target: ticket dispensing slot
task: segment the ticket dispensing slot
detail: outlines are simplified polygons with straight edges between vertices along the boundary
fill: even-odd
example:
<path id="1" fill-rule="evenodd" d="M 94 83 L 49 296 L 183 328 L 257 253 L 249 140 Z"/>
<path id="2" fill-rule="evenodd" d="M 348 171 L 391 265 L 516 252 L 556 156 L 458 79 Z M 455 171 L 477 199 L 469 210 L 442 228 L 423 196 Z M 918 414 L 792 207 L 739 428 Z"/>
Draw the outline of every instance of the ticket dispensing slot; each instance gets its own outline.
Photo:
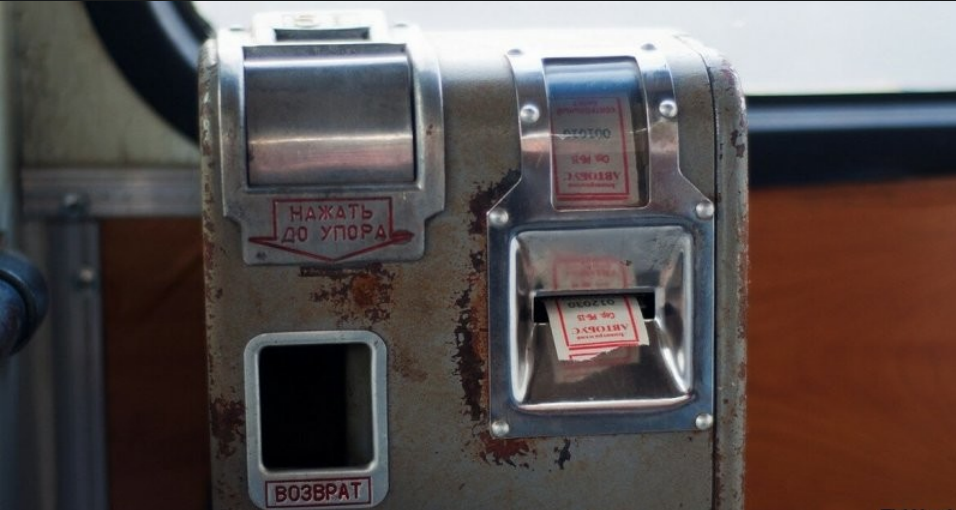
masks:
<path id="1" fill-rule="evenodd" d="M 690 241 L 679 227 L 657 227 L 521 232 L 515 237 L 517 313 L 516 358 L 511 391 L 514 399 L 527 411 L 617 408 L 664 408 L 686 402 L 693 382 L 689 368 L 692 361 L 689 315 L 693 305 L 684 292 L 690 278 Z M 538 306 L 537 314 L 522 313 L 530 307 Z"/>
<path id="2" fill-rule="evenodd" d="M 499 437 L 619 433 L 694 429 L 697 417 L 713 413 L 713 296 L 714 262 L 713 203 L 680 173 L 678 158 L 678 106 L 667 61 L 651 44 L 636 53 L 538 55 L 516 50 L 509 54 L 517 95 L 522 154 L 521 180 L 488 214 L 490 295 L 508 299 L 491 298 L 491 431 Z"/>

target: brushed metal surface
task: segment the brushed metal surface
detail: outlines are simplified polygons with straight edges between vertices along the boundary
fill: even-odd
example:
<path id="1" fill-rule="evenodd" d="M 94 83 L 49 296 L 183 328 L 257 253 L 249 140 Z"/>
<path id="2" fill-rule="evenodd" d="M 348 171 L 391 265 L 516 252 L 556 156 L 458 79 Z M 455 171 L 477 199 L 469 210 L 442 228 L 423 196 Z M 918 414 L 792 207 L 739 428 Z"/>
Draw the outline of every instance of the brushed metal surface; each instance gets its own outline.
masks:
<path id="1" fill-rule="evenodd" d="M 351 184 L 413 182 L 415 175 L 411 68 L 403 45 L 359 45 L 332 46 L 336 51 L 319 51 L 309 46 L 267 46 L 247 48 L 245 52 L 244 100 L 248 149 L 248 172 L 250 186 Z"/>

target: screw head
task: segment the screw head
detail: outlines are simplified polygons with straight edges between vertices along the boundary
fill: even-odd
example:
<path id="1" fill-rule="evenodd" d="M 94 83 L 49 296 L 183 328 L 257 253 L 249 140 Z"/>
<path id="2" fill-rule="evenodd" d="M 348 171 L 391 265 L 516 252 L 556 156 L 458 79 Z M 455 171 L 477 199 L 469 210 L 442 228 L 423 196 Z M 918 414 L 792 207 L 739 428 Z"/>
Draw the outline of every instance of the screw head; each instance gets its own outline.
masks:
<path id="1" fill-rule="evenodd" d="M 712 219 L 715 213 L 715 208 L 713 203 L 709 201 L 702 201 L 696 205 L 695 210 L 697 216 L 701 219 Z"/>
<path id="2" fill-rule="evenodd" d="M 655 45 L 652 43 L 646 43 L 641 46 L 641 50 L 648 51 L 653 51 L 657 49 Z"/>
<path id="3" fill-rule="evenodd" d="M 511 56 L 519 56 L 523 54 L 522 50 L 518 48 L 515 48 L 508 50 L 507 54 Z"/>
<path id="4" fill-rule="evenodd" d="M 529 124 L 534 123 L 538 121 L 540 117 L 540 112 L 536 105 L 531 104 L 527 104 L 522 107 L 520 111 L 519 116 L 522 122 Z"/>
<path id="5" fill-rule="evenodd" d="M 510 427 L 508 423 L 503 420 L 495 420 L 491 425 L 491 433 L 496 437 L 503 437 L 507 435 L 510 431 Z"/>
<path id="6" fill-rule="evenodd" d="M 499 227 L 507 225 L 510 219 L 509 215 L 507 210 L 501 209 L 494 209 L 488 213 L 488 219 L 491 225 Z"/>
<path id="7" fill-rule="evenodd" d="M 74 192 L 70 192 L 63 195 L 61 202 L 62 209 L 67 215 L 74 216 L 79 216 L 85 213 L 89 202 L 88 198 L 85 194 Z"/>
<path id="8" fill-rule="evenodd" d="M 695 425 L 698 430 L 706 430 L 710 429 L 713 425 L 713 416 L 708 413 L 701 413 L 696 417 L 695 421 Z"/>
<path id="9" fill-rule="evenodd" d="M 96 282 L 97 276 L 96 271 L 90 267 L 82 267 L 77 272 L 75 276 L 75 281 L 77 288 L 84 289 L 93 287 Z"/>
<path id="10" fill-rule="evenodd" d="M 675 101 L 671 99 L 666 99 L 660 102 L 658 110 L 663 117 L 670 119 L 676 118 L 678 114 L 678 108 Z"/>

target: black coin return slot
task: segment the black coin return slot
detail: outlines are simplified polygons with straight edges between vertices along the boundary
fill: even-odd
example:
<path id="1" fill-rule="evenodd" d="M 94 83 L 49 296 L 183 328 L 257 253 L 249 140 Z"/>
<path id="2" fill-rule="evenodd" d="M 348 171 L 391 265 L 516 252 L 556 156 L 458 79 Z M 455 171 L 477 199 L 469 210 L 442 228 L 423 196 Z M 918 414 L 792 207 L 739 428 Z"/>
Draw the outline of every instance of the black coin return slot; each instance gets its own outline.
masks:
<path id="1" fill-rule="evenodd" d="M 374 455 L 372 398 L 371 386 L 372 356 L 370 347 L 363 343 L 343 343 L 337 344 L 272 346 L 263 348 L 258 355 L 258 371 L 261 460 L 266 468 L 272 470 L 292 469 L 296 470 L 359 467 L 371 463 Z"/>

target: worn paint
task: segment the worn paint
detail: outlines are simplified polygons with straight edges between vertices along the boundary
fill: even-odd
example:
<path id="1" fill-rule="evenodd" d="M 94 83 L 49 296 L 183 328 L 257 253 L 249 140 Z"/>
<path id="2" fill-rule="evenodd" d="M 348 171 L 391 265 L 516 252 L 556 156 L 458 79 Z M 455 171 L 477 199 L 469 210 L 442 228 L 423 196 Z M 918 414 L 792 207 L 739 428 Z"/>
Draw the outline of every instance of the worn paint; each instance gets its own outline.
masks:
<path id="1" fill-rule="evenodd" d="M 471 443 L 479 447 L 478 455 L 483 461 L 497 466 L 508 465 L 514 467 L 530 468 L 530 463 L 519 459 L 535 455 L 534 440 L 528 439 L 499 439 L 492 436 L 488 429 L 488 373 L 487 368 L 488 344 L 487 286 L 482 272 L 471 273 L 468 278 L 469 286 L 454 303 L 461 311 L 455 330 L 455 336 L 457 371 L 464 394 L 462 398 L 467 415 L 474 423 L 472 434 L 478 440 Z M 483 259 L 473 255 L 472 262 L 477 263 Z M 477 297 L 473 296 L 473 289 Z"/>
<path id="2" fill-rule="evenodd" d="M 216 442 L 216 457 L 220 459 L 231 456 L 236 452 L 236 442 L 245 444 L 245 405 L 239 401 L 230 401 L 218 396 L 210 405 L 210 417 L 211 433 Z"/>
<path id="3" fill-rule="evenodd" d="M 487 337 L 478 338 L 480 332 L 475 329 L 472 313 L 473 309 L 471 304 L 473 287 L 469 286 L 455 302 L 456 306 L 461 310 L 458 321 L 454 329 L 456 350 L 454 358 L 457 366 L 456 373 L 460 379 L 463 392 L 463 401 L 470 419 L 475 422 L 483 422 L 485 418 L 485 408 L 482 404 L 483 389 L 486 380 L 485 359 L 487 355 Z M 469 284 L 473 283 L 473 276 L 469 276 Z M 484 342 L 484 350 L 480 347 Z"/>
<path id="4" fill-rule="evenodd" d="M 570 447 L 571 443 L 570 439 L 564 439 L 563 446 L 562 448 L 554 447 L 554 452 L 558 454 L 558 456 L 555 462 L 561 470 L 564 470 L 565 463 L 571 460 L 572 456 L 571 457 Z"/>
<path id="5" fill-rule="evenodd" d="M 309 300 L 330 307 L 339 316 L 338 327 L 364 320 L 369 326 L 388 320 L 391 315 L 392 294 L 395 274 L 379 263 L 373 263 L 359 269 L 332 269 L 309 267 L 300 268 L 299 276 L 310 277 L 322 277 L 321 286 L 309 294 Z"/>
<path id="6" fill-rule="evenodd" d="M 428 377 L 428 372 L 420 367 L 418 361 L 410 350 L 403 349 L 393 349 L 390 353 L 389 364 L 390 368 L 398 373 L 404 378 L 417 383 L 421 383 L 426 381 Z"/>
<path id="7" fill-rule="evenodd" d="M 482 427 L 477 435 L 482 448 L 480 455 L 485 462 L 499 466 L 504 465 L 515 467 L 530 468 L 530 463 L 522 457 L 533 456 L 537 453 L 528 439 L 498 439 L 493 437 L 486 427 Z"/>
<path id="8" fill-rule="evenodd" d="M 731 145 L 734 147 L 737 158 L 743 158 L 746 154 L 746 144 L 742 140 L 743 136 L 739 130 L 734 130 L 731 134 Z"/>
<path id="9" fill-rule="evenodd" d="M 722 214 L 718 215 L 718 239 L 734 239 L 738 241 L 718 244 L 718 259 L 726 271 L 720 276 L 726 285 L 718 288 L 717 301 L 717 355 L 722 361 L 718 367 L 716 377 L 722 394 L 716 417 L 714 457 L 714 502 L 716 510 L 742 508 L 744 504 L 743 486 L 744 478 L 743 450 L 744 446 L 746 403 L 746 349 L 748 246 L 747 154 L 746 150 L 747 128 L 744 99 L 739 86 L 739 79 L 726 59 L 711 52 L 704 52 L 703 56 L 712 77 L 717 125 L 718 187 L 721 197 L 719 204 Z"/>
<path id="10" fill-rule="evenodd" d="M 497 183 L 476 190 L 467 203 L 471 216 L 469 223 L 469 233 L 480 241 L 482 249 L 469 253 L 471 269 L 466 279 L 467 285 L 453 305 L 459 310 L 458 320 L 454 329 L 456 352 L 453 358 L 456 363 L 456 372 L 461 382 L 465 412 L 474 424 L 473 434 L 477 441 L 471 443 L 479 447 L 478 456 L 488 464 L 530 468 L 530 463 L 522 458 L 536 455 L 533 439 L 497 439 L 489 433 L 487 420 L 488 398 L 488 308 L 485 240 L 487 211 L 517 183 L 517 173 L 512 171 Z"/>
<path id="11" fill-rule="evenodd" d="M 217 165 L 216 150 L 216 138 L 209 120 L 215 113 L 211 98 L 215 85 L 213 81 L 213 64 L 207 59 L 203 57 L 204 72 L 200 73 L 199 91 L 200 97 L 200 115 L 203 120 L 200 124 L 200 147 L 202 164 L 206 167 L 211 168 Z M 213 255 L 215 250 L 216 222 L 214 216 L 213 186 L 210 175 L 203 174 L 203 189 L 202 236 L 205 285 L 205 294 L 208 303 L 212 296 L 210 283 L 213 279 L 215 264 Z M 211 46 L 205 45 L 202 50 L 205 55 L 211 51 Z M 222 294 L 221 287 L 215 297 L 220 300 Z M 207 328 L 210 321 L 207 316 Z"/>
<path id="12" fill-rule="evenodd" d="M 479 187 L 469 201 L 469 208 L 472 218 L 469 227 L 469 233 L 472 235 L 479 235 L 484 238 L 486 231 L 486 215 L 493 205 L 499 201 L 520 179 L 520 170 L 512 169 L 507 172 L 505 176 L 501 181 L 483 188 Z"/>

